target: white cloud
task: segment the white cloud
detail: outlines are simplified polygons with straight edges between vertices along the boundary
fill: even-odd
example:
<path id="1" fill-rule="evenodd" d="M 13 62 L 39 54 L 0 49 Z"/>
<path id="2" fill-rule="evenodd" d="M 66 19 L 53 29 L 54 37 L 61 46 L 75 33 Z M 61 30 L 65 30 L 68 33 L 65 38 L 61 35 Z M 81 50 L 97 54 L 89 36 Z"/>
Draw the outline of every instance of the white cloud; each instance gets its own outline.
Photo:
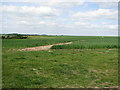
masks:
<path id="1" fill-rule="evenodd" d="M 101 8 L 118 8 L 118 2 L 96 2 L 99 6 Z"/>
<path id="2" fill-rule="evenodd" d="M 117 10 L 107 9 L 99 9 L 97 10 L 92 11 L 80 12 L 76 12 L 72 13 L 71 18 L 78 20 L 84 21 L 85 20 L 89 20 L 87 21 L 91 20 L 89 21 L 93 20 L 104 19 L 117 20 L 118 18 L 117 14 L 118 16 L 118 11 Z"/>
<path id="3" fill-rule="evenodd" d="M 119 2 L 119 0 L 88 0 L 88 2 L 109 2 L 107 3 L 112 2 Z"/>
<path id="4" fill-rule="evenodd" d="M 105 25 L 106 28 L 111 29 L 117 30 L 118 29 L 118 25 Z"/>
<path id="5" fill-rule="evenodd" d="M 61 0 L 1 0 L 3 2 L 33 2 L 31 3 L 36 2 L 47 2 L 52 1 L 61 2 Z M 69 2 L 78 2 L 76 1 L 83 2 L 119 2 L 119 0 L 62 0 L 64 2 L 68 1 Z"/>
<path id="6" fill-rule="evenodd" d="M 118 30 L 118 24 L 111 24 L 107 22 L 103 22 L 100 24 L 108 29 L 111 29 Z"/>
<path id="7" fill-rule="evenodd" d="M 70 7 L 76 5 L 83 5 L 84 1 L 82 0 L 48 0 L 50 1 L 43 3 L 46 5 L 51 6 L 64 7 Z"/>
<path id="8" fill-rule="evenodd" d="M 86 26 L 91 24 L 87 22 L 76 22 L 73 24 L 78 25 L 85 25 Z"/>
<path id="9" fill-rule="evenodd" d="M 20 15 L 24 17 L 25 16 L 33 16 L 31 17 L 36 16 L 40 16 L 43 17 L 41 16 L 46 17 L 58 16 L 60 13 L 58 10 L 53 8 L 44 6 L 36 7 L 20 6 L 22 7 L 18 6 L 1 6 L 0 9 L 2 8 L 3 12 L 5 13 L 14 14 L 20 16 Z"/>
<path id="10" fill-rule="evenodd" d="M 49 22 L 41 21 L 35 24 L 42 25 L 58 25 L 54 22 Z"/>
<path id="11" fill-rule="evenodd" d="M 92 11 L 81 11 L 75 10 L 74 12 L 75 5 L 83 5 L 84 7 L 83 2 L 82 2 L 78 0 L 78 2 L 69 3 L 68 0 L 61 1 L 59 0 L 58 2 L 54 0 L 47 1 L 52 3 L 44 3 L 46 2 L 40 3 L 41 5 L 37 6 L 39 5 L 34 6 L 36 4 L 33 4 L 33 6 L 28 6 L 29 5 L 25 4 L 26 6 L 11 6 L 7 5 L 3 6 L 0 6 L 0 10 L 2 8 L 3 10 L 4 18 L 3 20 L 5 21 L 3 27 L 4 25 L 4 32 L 8 32 L 29 33 L 38 33 L 57 34 L 86 34 L 87 32 L 88 36 L 90 34 L 94 34 L 101 32 L 101 34 L 109 34 L 116 34 L 118 27 L 117 29 L 117 25 L 108 23 L 109 22 L 104 19 L 114 20 L 114 22 L 110 21 L 110 22 L 114 23 L 116 19 L 117 22 L 117 10 L 109 9 L 99 9 Z M 73 6 L 73 8 L 70 7 Z M 79 7 L 82 8 L 82 6 Z M 100 23 L 102 24 L 97 24 Z M 104 23 L 101 23 L 102 22 Z"/>
<path id="12" fill-rule="evenodd" d="M 77 2 L 82 3 L 86 0 L 1 0 L 1 2 L 26 2 L 39 3 L 43 3 L 41 2 L 45 3 L 44 2 L 52 4 L 52 3 L 56 3 L 67 2 Z"/>
<path id="13" fill-rule="evenodd" d="M 35 4 L 48 6 L 53 7 L 64 7 L 62 8 L 67 7 L 69 7 L 77 5 L 83 5 L 84 1 L 85 0 L 4 0 L 1 2 L 21 2 L 19 3 L 23 2 L 27 3 L 25 2 L 30 3 L 31 3 Z"/>
<path id="14" fill-rule="evenodd" d="M 47 24 L 43 21 L 40 22 L 36 24 Z"/>
<path id="15" fill-rule="evenodd" d="M 27 21 L 18 21 L 17 24 L 21 24 L 30 25 L 31 23 Z"/>
<path id="16" fill-rule="evenodd" d="M 73 26 L 76 27 L 87 29 L 91 29 L 95 30 L 93 29 L 98 30 L 114 30 L 112 29 L 117 30 L 118 29 L 118 25 L 114 24 L 112 24 L 104 22 L 98 25 L 99 24 L 93 24 L 89 22 L 75 22 Z"/>

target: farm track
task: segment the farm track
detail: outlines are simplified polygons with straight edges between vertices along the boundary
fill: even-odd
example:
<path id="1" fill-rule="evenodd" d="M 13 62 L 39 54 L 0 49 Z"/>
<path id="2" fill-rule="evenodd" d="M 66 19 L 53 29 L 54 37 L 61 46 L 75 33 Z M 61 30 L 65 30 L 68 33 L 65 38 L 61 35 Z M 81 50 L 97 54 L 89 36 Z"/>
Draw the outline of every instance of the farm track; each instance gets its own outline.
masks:
<path id="1" fill-rule="evenodd" d="M 45 51 L 50 49 L 52 46 L 57 45 L 58 45 L 71 44 L 73 42 L 69 42 L 65 43 L 61 43 L 49 45 L 41 46 L 28 48 L 20 49 L 16 50 L 18 51 L 40 51 L 45 50 Z"/>

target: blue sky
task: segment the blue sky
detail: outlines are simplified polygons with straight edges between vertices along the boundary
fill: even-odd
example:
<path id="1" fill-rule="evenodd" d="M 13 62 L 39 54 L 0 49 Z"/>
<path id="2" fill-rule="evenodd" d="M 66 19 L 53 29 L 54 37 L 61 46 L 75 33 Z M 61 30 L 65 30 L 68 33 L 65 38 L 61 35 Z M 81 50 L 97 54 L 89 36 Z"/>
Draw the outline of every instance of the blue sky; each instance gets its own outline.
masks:
<path id="1" fill-rule="evenodd" d="M 2 19 L 0 19 L 0 22 L 2 22 L 2 33 L 11 33 L 15 32 L 20 33 L 35 33 L 42 34 L 44 33 L 54 35 L 58 34 L 59 35 L 78 35 L 87 36 L 85 35 L 92 36 L 117 36 L 118 34 L 118 9 L 117 2 L 115 3 L 111 2 L 107 3 L 103 2 L 80 2 L 79 0 L 76 2 L 70 2 L 68 1 L 64 2 L 64 0 L 58 2 L 55 0 L 50 0 L 47 2 L 34 2 L 36 1 L 30 2 L 2 2 L 2 4 L 0 7 L 0 8 L 2 11 L 0 14 L 2 14 Z"/>

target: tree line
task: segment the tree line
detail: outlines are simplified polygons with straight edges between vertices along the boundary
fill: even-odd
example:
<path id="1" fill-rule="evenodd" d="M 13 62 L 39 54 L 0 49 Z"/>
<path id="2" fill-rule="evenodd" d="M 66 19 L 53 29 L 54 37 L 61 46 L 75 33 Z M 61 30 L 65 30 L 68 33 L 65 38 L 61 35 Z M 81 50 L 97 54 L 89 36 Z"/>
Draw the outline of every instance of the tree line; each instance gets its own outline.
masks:
<path id="1" fill-rule="evenodd" d="M 0 38 L 5 39 L 27 39 L 28 37 L 29 36 L 24 36 L 20 34 L 7 34 L 9 35 L 4 35 L 0 36 Z"/>

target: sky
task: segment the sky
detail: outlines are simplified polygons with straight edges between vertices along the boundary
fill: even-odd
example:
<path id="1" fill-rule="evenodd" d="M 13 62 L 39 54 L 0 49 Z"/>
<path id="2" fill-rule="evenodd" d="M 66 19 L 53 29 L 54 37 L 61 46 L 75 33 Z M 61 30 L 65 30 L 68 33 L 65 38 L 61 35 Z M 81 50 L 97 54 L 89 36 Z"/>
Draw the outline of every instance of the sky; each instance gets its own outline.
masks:
<path id="1" fill-rule="evenodd" d="M 0 32 L 1 33 L 16 33 L 27 34 L 25 33 L 32 34 L 40 34 L 59 35 L 70 35 L 89 36 L 117 36 L 118 34 L 118 2 L 95 2 L 95 0 L 90 0 L 93 2 L 91 2 L 88 0 L 85 1 L 81 0 L 74 0 L 70 1 L 66 0 L 49 0 L 45 1 L 41 0 L 25 0 L 27 1 L 19 0 L 5 0 L 0 3 L 0 16 L 1 16 L 0 20 L 2 32 Z"/>

